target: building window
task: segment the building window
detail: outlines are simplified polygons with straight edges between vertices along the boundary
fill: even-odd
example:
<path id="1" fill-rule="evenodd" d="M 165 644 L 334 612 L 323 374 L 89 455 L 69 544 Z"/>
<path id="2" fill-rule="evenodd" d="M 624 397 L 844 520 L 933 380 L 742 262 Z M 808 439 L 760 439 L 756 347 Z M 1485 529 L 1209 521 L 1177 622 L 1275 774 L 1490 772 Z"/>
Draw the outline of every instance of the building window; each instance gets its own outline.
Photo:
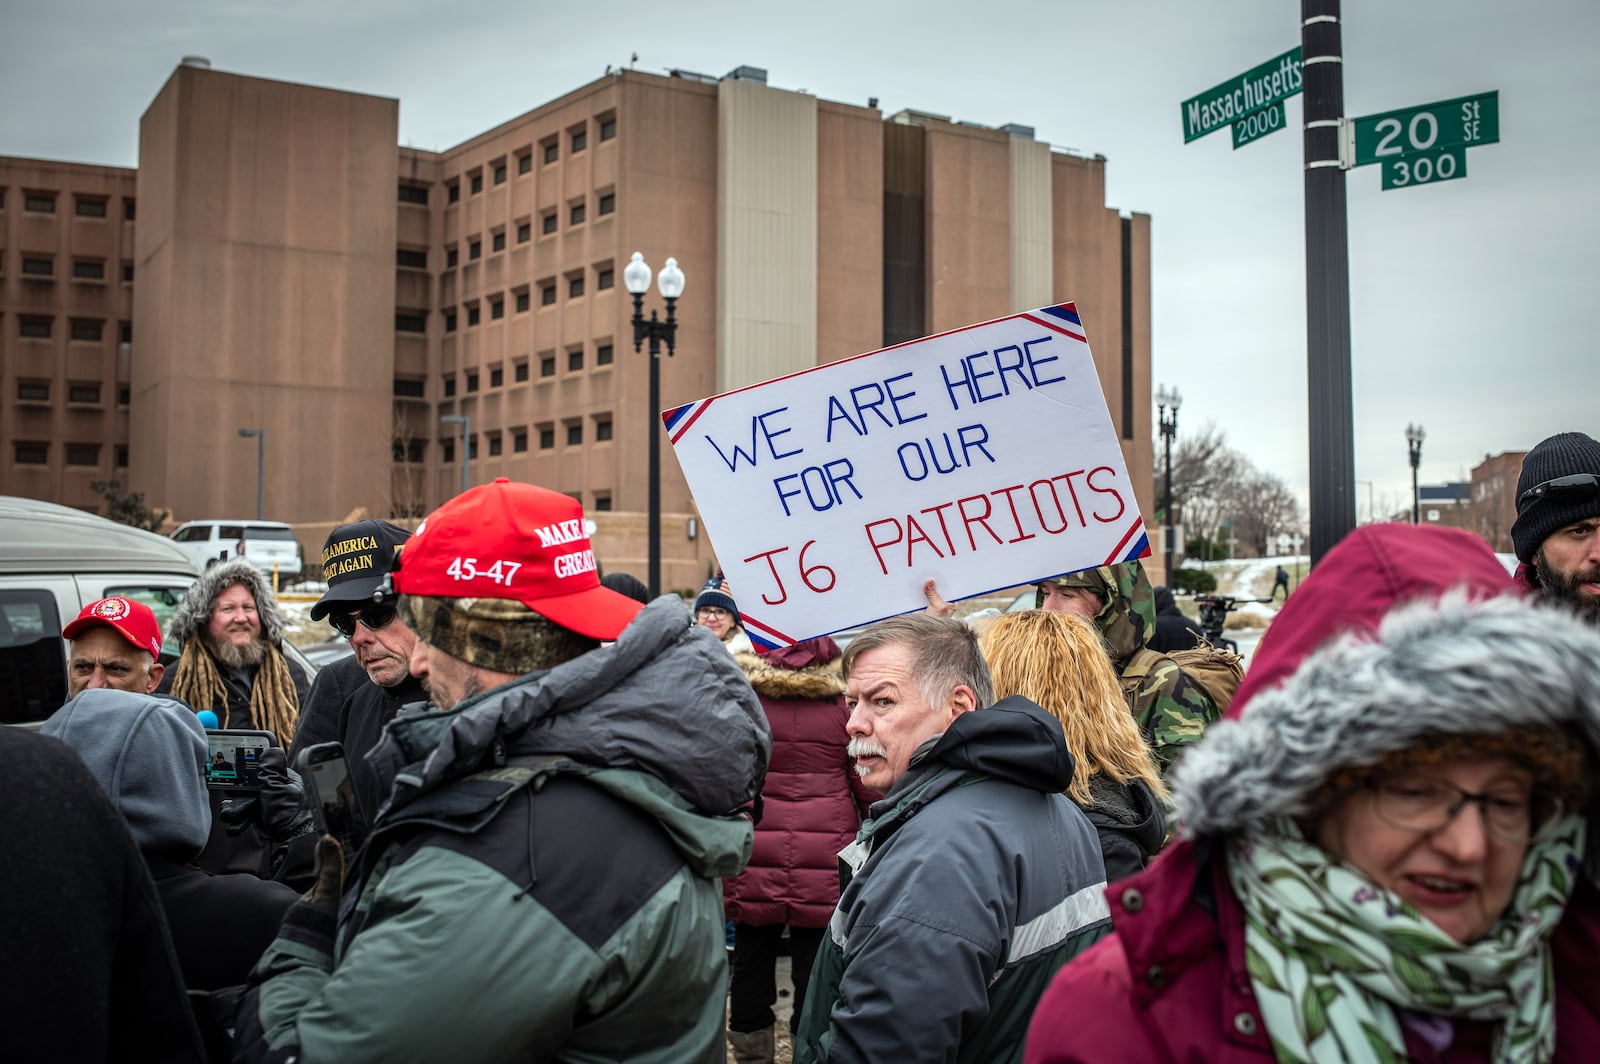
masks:
<path id="1" fill-rule="evenodd" d="M 551 164 L 556 162 L 559 157 L 559 144 L 554 138 L 542 145 L 542 156 L 544 164 Z"/>
<path id="2" fill-rule="evenodd" d="M 459 257 L 458 247 L 452 246 L 447 248 L 446 253 L 446 269 L 452 269 L 458 267 Z"/>
<path id="3" fill-rule="evenodd" d="M 398 186 L 398 198 L 400 203 L 411 204 L 426 206 L 429 201 L 428 187 L 405 184 L 403 183 Z"/>
<path id="4" fill-rule="evenodd" d="M 458 181 L 454 181 L 447 184 L 447 202 L 453 204 L 459 202 L 460 198 L 460 185 Z"/>
<path id="5" fill-rule="evenodd" d="M 441 458 L 443 463 L 453 463 L 455 459 L 455 441 L 452 439 L 440 441 L 441 451 Z"/>
<path id="6" fill-rule="evenodd" d="M 609 343 L 597 345 L 595 359 L 596 365 L 611 365 L 614 359 L 614 352 L 613 345 Z"/>
<path id="7" fill-rule="evenodd" d="M 65 461 L 67 466 L 98 466 L 99 462 L 100 445 L 89 443 L 66 443 L 65 448 Z"/>
<path id="8" fill-rule="evenodd" d="M 467 324 L 469 327 L 478 325 L 480 322 L 480 309 L 478 303 L 472 303 L 467 306 Z"/>
<path id="9" fill-rule="evenodd" d="M 481 193 L 483 189 L 483 177 L 481 172 L 470 175 L 470 193 L 475 195 Z"/>
<path id="10" fill-rule="evenodd" d="M 103 218 L 107 217 L 107 201 L 102 198 L 75 197 L 75 214 L 80 217 Z"/>
<path id="11" fill-rule="evenodd" d="M 502 435 L 498 433 L 488 434 L 488 453 L 490 457 L 500 456 L 502 453 Z"/>
<path id="12" fill-rule="evenodd" d="M 422 333 L 426 331 L 426 314 L 398 313 L 395 316 L 395 328 L 397 332 L 416 333 Z"/>
<path id="13" fill-rule="evenodd" d="M 444 331 L 451 334 L 457 330 L 457 313 L 453 310 L 448 310 L 444 312 Z"/>
<path id="14" fill-rule="evenodd" d="M 71 340 L 98 342 L 102 339 L 103 331 L 103 321 L 96 319 L 75 319 L 71 320 L 70 335 Z"/>
<path id="15" fill-rule="evenodd" d="M 569 423 L 566 427 L 566 442 L 568 446 L 577 446 L 582 444 L 583 440 L 583 429 L 580 421 L 575 423 Z"/>
<path id="16" fill-rule="evenodd" d="M 557 214 L 552 211 L 542 216 L 541 221 L 541 231 L 542 235 L 547 235 L 554 234 L 557 230 Z"/>
<path id="17" fill-rule="evenodd" d="M 55 213 L 55 192 L 24 192 L 23 210 L 39 213 Z"/>
<path id="18" fill-rule="evenodd" d="M 101 387 L 100 383 L 69 383 L 68 400 L 69 404 L 97 405 L 100 403 Z"/>
<path id="19" fill-rule="evenodd" d="M 502 184 L 506 182 L 508 173 L 506 165 L 503 163 L 496 164 L 493 170 L 493 180 L 496 185 Z"/>
<path id="20" fill-rule="evenodd" d="M 119 342 L 125 344 L 131 344 L 133 334 L 131 322 L 125 321 L 119 322 Z"/>
<path id="21" fill-rule="evenodd" d="M 581 297 L 584 293 L 584 279 L 581 275 L 569 277 L 569 298 L 574 298 Z"/>
<path id="22" fill-rule="evenodd" d="M 469 372 L 466 376 L 466 385 L 465 389 L 468 394 L 477 393 L 479 386 L 479 374 L 476 372 Z"/>
<path id="23" fill-rule="evenodd" d="M 443 385 L 443 394 L 446 398 L 455 396 L 457 389 L 457 384 L 455 376 L 451 375 L 444 378 Z"/>
<path id="24" fill-rule="evenodd" d="M 479 455 L 478 438 L 478 434 L 474 433 L 469 437 L 468 444 L 468 454 L 471 459 L 477 459 Z"/>
<path id="25" fill-rule="evenodd" d="M 490 301 L 491 316 L 491 320 L 496 320 L 503 319 L 504 315 L 504 303 L 503 299 L 495 299 Z"/>
<path id="26" fill-rule="evenodd" d="M 526 152 L 517 156 L 517 165 L 519 174 L 525 174 L 531 172 L 532 166 L 532 156 L 531 152 Z"/>
<path id="27" fill-rule="evenodd" d="M 597 290 L 607 290 L 614 287 L 614 271 L 612 267 L 606 266 L 597 269 Z"/>
<path id="28" fill-rule="evenodd" d="M 613 437 L 613 424 L 611 418 L 607 417 L 602 419 L 597 419 L 595 427 L 595 438 L 597 442 L 610 441 Z"/>
<path id="29" fill-rule="evenodd" d="M 599 141 L 604 142 L 615 138 L 617 131 L 617 121 L 615 116 L 607 116 L 599 119 Z"/>
<path id="30" fill-rule="evenodd" d="M 571 133 L 571 152 L 576 153 L 582 151 L 586 148 L 587 142 L 587 131 L 581 128 Z"/>
<path id="31" fill-rule="evenodd" d="M 528 449 L 528 434 L 526 430 L 515 430 L 512 437 L 513 447 L 513 453 L 525 453 Z"/>
<path id="32" fill-rule="evenodd" d="M 515 310 L 519 313 L 525 312 L 529 310 L 531 301 L 530 294 L 526 291 L 519 291 L 515 297 Z"/>
<path id="33" fill-rule="evenodd" d="M 491 239 L 492 247 L 492 251 L 497 252 L 505 250 L 506 244 L 506 236 L 505 231 L 501 230 L 493 233 Z"/>
<path id="34" fill-rule="evenodd" d="M 553 449 L 555 445 L 555 432 L 553 426 L 542 426 L 539 430 L 539 446 L 541 450 Z"/>
<path id="35" fill-rule="evenodd" d="M 115 448 L 115 467 L 122 469 L 128 468 L 129 460 L 129 449 L 127 445 L 117 445 Z"/>
<path id="36" fill-rule="evenodd" d="M 50 338 L 52 334 L 52 318 L 43 316 L 20 316 L 19 321 L 19 333 L 22 338 Z"/>
<path id="37" fill-rule="evenodd" d="M 396 256 L 396 266 L 403 268 L 425 270 L 427 266 L 427 251 L 412 249 L 403 249 L 397 249 Z"/>
<path id="38" fill-rule="evenodd" d="M 517 228 L 517 243 L 527 243 L 531 238 L 531 223 L 527 222 L 520 222 Z"/>
<path id="39" fill-rule="evenodd" d="M 575 348 L 568 351 L 568 372 L 582 371 L 584 364 L 584 354 L 582 348 Z"/>
<path id="40" fill-rule="evenodd" d="M 543 355 L 540 360 L 540 374 L 542 378 L 554 377 L 556 373 L 556 361 L 554 355 Z"/>
<path id="41" fill-rule="evenodd" d="M 482 243 L 480 239 L 474 239 L 469 242 L 469 260 L 477 260 L 481 258 L 482 252 Z"/>
<path id="42" fill-rule="evenodd" d="M 122 282 L 126 284 L 132 284 L 134 277 L 134 266 L 132 262 L 123 262 L 121 268 L 122 278 Z"/>
<path id="43" fill-rule="evenodd" d="M 124 221 L 132 221 L 136 220 L 136 200 L 126 197 L 123 201 L 124 205 Z"/>
<path id="44" fill-rule="evenodd" d="M 608 215 L 614 213 L 615 207 L 615 192 L 607 192 L 602 194 L 598 197 L 597 210 L 598 214 L 602 216 Z"/>
<path id="45" fill-rule="evenodd" d="M 404 378 L 396 377 L 393 382 L 393 393 L 395 397 L 416 398 L 423 398 L 425 393 L 424 381 L 420 379 Z"/>
<path id="46" fill-rule="evenodd" d="M 525 382 L 529 380 L 530 372 L 530 368 L 528 362 L 524 361 L 520 361 L 514 364 L 514 382 Z"/>
<path id="47" fill-rule="evenodd" d="M 569 212 L 569 225 L 577 225 L 583 223 L 586 217 L 586 205 L 583 201 L 579 201 L 571 205 Z"/>
<path id="48" fill-rule="evenodd" d="M 497 366 L 491 369 L 490 374 L 490 388 L 498 388 L 503 386 L 504 378 L 503 368 Z"/>
<path id="49" fill-rule="evenodd" d="M 117 397 L 117 402 L 119 407 L 125 407 L 129 406 L 131 398 L 131 388 L 127 385 L 119 385 Z M 119 462 L 119 464 L 127 464 L 124 462 Z"/>
<path id="50" fill-rule="evenodd" d="M 34 464 L 43 465 L 48 463 L 48 443 L 38 442 L 16 442 L 15 447 L 15 463 L 20 464 Z"/>
<path id="51" fill-rule="evenodd" d="M 556 304 L 556 289 L 554 283 L 550 282 L 541 286 L 541 306 L 548 306 Z"/>
<path id="52" fill-rule="evenodd" d="M 424 459 L 425 441 L 413 439 L 403 441 L 397 438 L 393 443 L 393 457 L 396 462 L 405 462 L 415 464 L 421 463 Z"/>
<path id="53" fill-rule="evenodd" d="M 612 498 L 610 494 L 596 493 L 594 497 L 594 510 L 597 512 L 608 512 L 612 510 Z"/>
<path id="54" fill-rule="evenodd" d="M 17 384 L 17 400 L 24 402 L 49 402 L 50 385 L 49 381 L 23 381 L 19 380 Z"/>
<path id="55" fill-rule="evenodd" d="M 36 255 L 30 256 L 24 255 L 21 261 L 21 271 L 24 276 L 47 277 L 53 276 L 53 257 Z"/>

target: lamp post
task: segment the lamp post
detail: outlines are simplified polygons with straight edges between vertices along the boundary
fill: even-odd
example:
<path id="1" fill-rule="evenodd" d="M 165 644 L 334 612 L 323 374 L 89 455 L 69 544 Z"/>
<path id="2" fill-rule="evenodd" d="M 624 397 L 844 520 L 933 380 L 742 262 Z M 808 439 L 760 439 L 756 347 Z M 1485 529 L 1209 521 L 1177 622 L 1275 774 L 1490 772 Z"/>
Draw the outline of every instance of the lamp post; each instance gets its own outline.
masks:
<path id="1" fill-rule="evenodd" d="M 1406 429 L 1406 439 L 1408 444 L 1409 458 L 1412 475 L 1413 499 L 1413 524 L 1420 524 L 1420 517 L 1418 481 L 1418 468 L 1420 460 L 1421 449 L 1425 434 L 1422 426 L 1409 424 Z"/>
<path id="2" fill-rule="evenodd" d="M 470 415 L 441 415 L 441 423 L 460 424 L 461 454 L 461 492 L 465 493 L 470 488 L 470 448 L 471 420 Z"/>
<path id="3" fill-rule="evenodd" d="M 648 320 L 643 315 L 643 297 L 650 285 L 653 270 L 636 250 L 624 271 L 624 283 L 633 300 L 632 328 L 635 351 L 639 352 L 648 339 L 649 374 L 648 425 L 648 585 L 652 598 L 660 593 L 660 571 L 661 559 L 660 526 L 661 517 L 659 456 L 662 427 L 659 421 L 660 398 L 659 394 L 660 348 L 665 342 L 668 358 L 674 355 L 677 324 L 675 306 L 684 289 L 685 278 L 675 258 L 668 257 L 657 279 L 658 289 L 665 302 L 665 320 L 659 320 L 656 309 L 652 308 Z"/>
<path id="4" fill-rule="evenodd" d="M 258 446 L 257 477 L 257 520 L 264 520 L 264 446 L 265 432 L 264 428 L 241 428 L 237 430 L 239 437 L 256 437 Z"/>
<path id="5" fill-rule="evenodd" d="M 1181 393 L 1175 388 L 1169 389 L 1162 384 L 1158 389 L 1155 396 L 1159 409 L 1159 430 L 1164 442 L 1165 455 L 1164 468 L 1164 501 L 1165 517 L 1164 538 L 1165 550 L 1164 555 L 1165 577 L 1168 587 L 1173 586 L 1174 534 L 1172 488 L 1172 441 L 1176 434 L 1178 410 L 1181 404 Z M 1167 412 L 1170 408 L 1170 419 Z"/>

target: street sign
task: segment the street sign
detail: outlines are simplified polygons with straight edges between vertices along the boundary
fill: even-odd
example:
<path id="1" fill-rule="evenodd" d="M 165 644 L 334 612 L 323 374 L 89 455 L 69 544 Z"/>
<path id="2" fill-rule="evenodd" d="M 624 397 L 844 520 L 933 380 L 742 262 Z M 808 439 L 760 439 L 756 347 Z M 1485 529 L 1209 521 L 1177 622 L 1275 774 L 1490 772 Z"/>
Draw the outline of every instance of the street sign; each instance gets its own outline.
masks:
<path id="1" fill-rule="evenodd" d="M 1287 113 L 1285 103 L 1281 102 L 1232 123 L 1232 131 L 1233 148 L 1236 149 L 1286 127 L 1287 123 Z"/>
<path id="2" fill-rule="evenodd" d="M 1276 104 L 1302 91 L 1302 48 L 1295 48 L 1180 104 L 1184 126 L 1185 144 Z"/>
<path id="3" fill-rule="evenodd" d="M 1411 152 L 1397 158 L 1385 159 L 1383 163 L 1381 189 L 1387 190 L 1425 184 L 1435 184 L 1441 181 L 1467 177 L 1466 148 L 1460 145 L 1421 152 Z"/>
<path id="4" fill-rule="evenodd" d="M 1432 152 L 1441 148 L 1467 147 L 1498 142 L 1498 91 L 1355 118 L 1355 166 L 1384 162 L 1417 152 Z"/>

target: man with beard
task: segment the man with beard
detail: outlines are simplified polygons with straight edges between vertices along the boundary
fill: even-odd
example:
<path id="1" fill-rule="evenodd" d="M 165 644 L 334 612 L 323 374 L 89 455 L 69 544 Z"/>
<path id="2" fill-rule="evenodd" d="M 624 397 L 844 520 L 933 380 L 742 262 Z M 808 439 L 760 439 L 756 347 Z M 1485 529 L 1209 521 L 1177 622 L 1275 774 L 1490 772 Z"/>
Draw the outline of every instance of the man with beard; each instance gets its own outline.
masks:
<path id="1" fill-rule="evenodd" d="M 1552 600 L 1569 606 L 1591 624 L 1600 623 L 1600 442 L 1580 432 L 1565 432 L 1543 440 L 1525 457 L 1517 485 L 1517 516 L 1511 530 L 1517 557 L 1523 563 L 1517 574 L 1520 583 Z"/>
<path id="2" fill-rule="evenodd" d="M 237 559 L 210 567 L 189 590 L 170 624 L 169 639 L 182 645 L 180 659 L 157 691 L 172 694 L 197 711 L 212 709 L 225 729 L 261 729 L 271 731 L 283 745 L 294 738 L 300 706 L 309 692 L 309 681 L 303 670 L 281 652 L 284 621 L 264 576 L 247 560 Z"/>

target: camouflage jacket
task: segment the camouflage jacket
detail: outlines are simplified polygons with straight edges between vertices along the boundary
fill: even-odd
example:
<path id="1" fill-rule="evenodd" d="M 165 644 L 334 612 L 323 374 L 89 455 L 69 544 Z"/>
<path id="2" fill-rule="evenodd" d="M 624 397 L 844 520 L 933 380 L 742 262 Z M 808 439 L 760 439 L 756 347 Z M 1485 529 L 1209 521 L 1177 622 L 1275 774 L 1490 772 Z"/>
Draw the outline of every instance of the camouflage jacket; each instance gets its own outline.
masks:
<path id="1" fill-rule="evenodd" d="M 1133 715 L 1158 760 L 1163 777 L 1185 745 L 1200 740 L 1207 724 L 1222 717 L 1210 698 L 1186 676 L 1177 663 L 1163 656 L 1131 690 L 1125 689 Z M 1104 603 L 1095 621 L 1120 677 L 1139 650 L 1143 649 L 1155 632 L 1154 591 L 1139 561 L 1132 561 L 1052 578 L 1050 583 L 1093 590 Z"/>

